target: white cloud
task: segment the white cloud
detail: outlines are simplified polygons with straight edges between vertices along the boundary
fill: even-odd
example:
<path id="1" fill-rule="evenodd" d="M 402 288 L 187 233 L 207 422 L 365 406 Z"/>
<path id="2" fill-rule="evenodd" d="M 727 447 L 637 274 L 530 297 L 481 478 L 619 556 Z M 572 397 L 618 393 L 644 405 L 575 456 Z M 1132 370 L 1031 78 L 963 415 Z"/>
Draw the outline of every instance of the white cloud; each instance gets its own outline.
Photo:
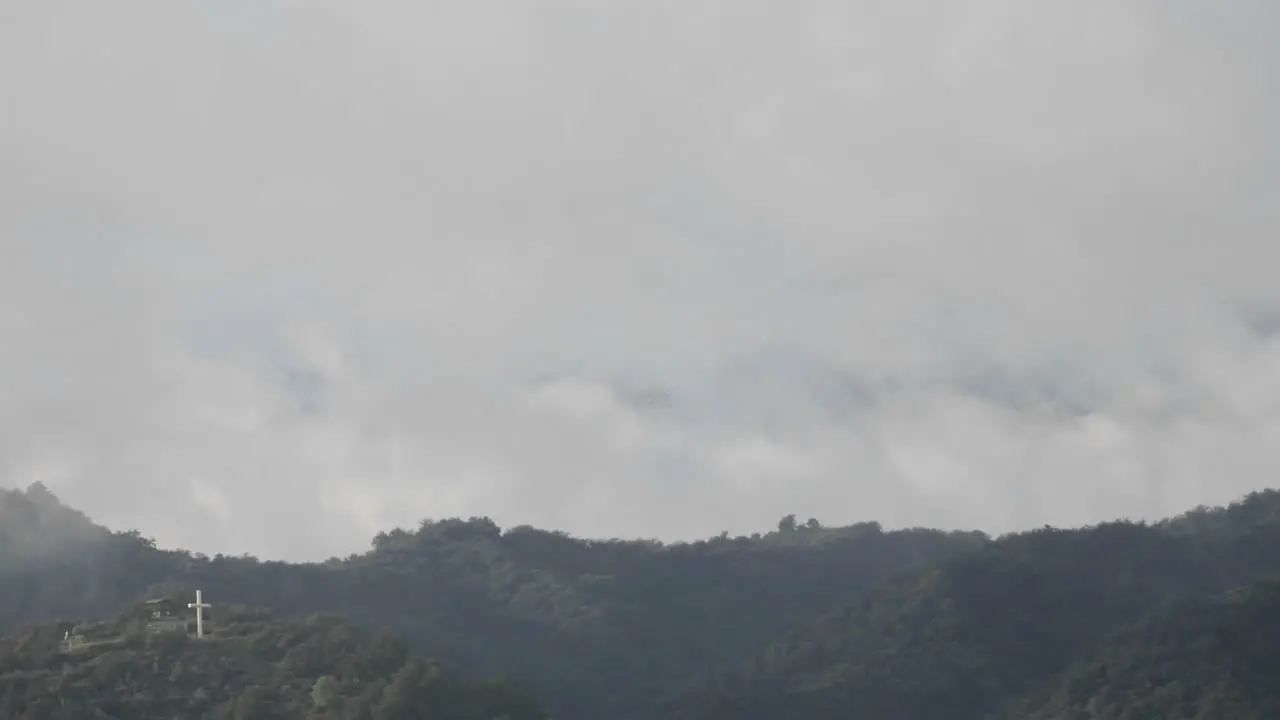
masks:
<path id="1" fill-rule="evenodd" d="M 376 530 L 428 516 L 485 514 L 588 534 L 687 537 L 765 529 L 787 512 L 824 520 L 1010 528 L 1167 513 L 1271 483 L 1280 426 L 1280 355 L 1243 312 L 1279 307 L 1276 196 L 1274 3 L 1075 3 L 769 2 L 358 4 L 347 1 L 236 3 L 50 0 L 11 10 L 0 28 L 0 334 L 0 484 L 44 481 L 99 520 L 194 549 L 309 558 L 358 550 Z"/>

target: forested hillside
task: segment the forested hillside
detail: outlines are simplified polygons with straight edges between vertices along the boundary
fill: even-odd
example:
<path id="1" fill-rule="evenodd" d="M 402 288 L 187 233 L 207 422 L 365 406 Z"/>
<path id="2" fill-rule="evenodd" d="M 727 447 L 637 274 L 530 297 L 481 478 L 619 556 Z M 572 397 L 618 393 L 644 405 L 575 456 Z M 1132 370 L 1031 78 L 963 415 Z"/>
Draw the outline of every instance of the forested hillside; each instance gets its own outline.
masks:
<path id="1" fill-rule="evenodd" d="M 200 586 L 210 600 L 270 608 L 283 614 L 334 613 L 369 627 L 391 626 L 425 652 L 470 672 L 527 679 L 565 719 L 645 717 L 654 699 L 668 694 L 707 668 L 734 662 L 794 627 L 813 620 L 895 576 L 989 543 L 983 534 L 921 530 L 885 532 L 872 523 L 837 529 L 784 517 L 776 530 L 757 537 L 720 537 L 703 542 L 671 545 L 640 541 L 588 541 L 525 527 L 502 530 L 486 519 L 430 521 L 413 530 L 379 534 L 370 552 L 326 563 L 303 565 L 162 551 L 136 533 L 110 533 L 62 505 L 42 487 L 0 496 L 0 625 L 11 628 L 25 621 L 106 617 L 150 593 Z M 34 533 L 46 538 L 39 547 L 29 547 Z"/>
<path id="2" fill-rule="evenodd" d="M 900 578 L 766 648 L 733 667 L 700 678 L 684 694 L 666 704 L 666 715 L 682 718 L 912 718 L 918 720 L 977 720 L 1000 713 L 1063 673 L 1068 673 L 1116 633 L 1158 611 L 1167 603 L 1206 598 L 1280 570 L 1280 495 L 1269 491 L 1220 511 L 1203 510 L 1154 526 L 1123 522 L 1072 531 L 1048 529 L 1002 538 L 981 549 L 907 578 Z M 1130 683 L 1134 698 L 1106 701 L 1114 717 L 1148 702 L 1144 694 L 1156 691 L 1136 681 Z M 1153 658 L 1158 648 L 1129 646 L 1131 653 Z M 1175 718 L 1183 715 L 1137 714 L 1125 717 Z M 1093 718 L 1092 712 L 1044 717 Z M 1235 628 L 1245 628 L 1253 621 L 1237 616 Z"/>
<path id="3" fill-rule="evenodd" d="M 0 495 L 0 622 L 9 629 L 34 620 L 104 619 L 146 596 L 202 588 L 217 610 L 229 602 L 271 609 L 288 618 L 331 612 L 367 629 L 389 626 L 416 649 L 472 677 L 504 675 L 528 682 L 555 715 L 564 719 L 772 720 L 793 717 L 937 720 L 1275 717 L 1275 698 L 1263 687 L 1275 663 L 1277 582 L 1268 578 L 1280 571 L 1280 492 L 1256 493 L 1226 508 L 1202 508 L 1156 524 L 1117 522 L 1073 530 L 1045 529 L 1001 537 L 922 530 L 886 532 L 873 523 L 833 529 L 787 517 L 764 535 L 668 545 L 642 541 L 589 541 L 525 527 L 503 530 L 487 519 L 427 521 L 417 528 L 379 534 L 368 552 L 317 564 L 292 564 L 159 550 L 137 532 L 107 532 L 39 487 Z M 57 670 L 24 650 L 47 628 L 5 645 L 10 680 L 34 673 L 59 688 L 64 671 L 81 701 L 136 702 L 163 648 L 136 644 L 130 693 L 93 684 L 99 670 Z M 257 664 L 245 676 L 297 677 L 270 703 L 302 713 L 304 685 L 331 670 L 300 670 Z M 260 622 L 264 638 L 249 644 L 251 655 L 284 637 Z M 375 691 L 343 684 L 370 709 Z M 26 706 L 54 712 L 37 690 Z M 400 670 L 388 670 L 370 683 L 388 685 Z M 224 700 L 210 700 L 209 711 L 231 711 Z"/>
<path id="4" fill-rule="evenodd" d="M 1078 663 L 1049 687 L 1006 713 L 1007 720 L 1073 720 L 1080 717 L 1113 720 L 1140 717 L 1215 720 L 1269 720 L 1280 717 L 1280 599 L 1280 579 L 1271 577 L 1211 599 L 1197 599 L 1177 603 L 1113 637 L 1103 648 Z"/>
<path id="5" fill-rule="evenodd" d="M 213 633 L 201 639 L 175 633 L 145 634 L 145 611 L 139 607 L 107 622 L 78 625 L 69 622 L 28 627 L 0 642 L 0 717 L 30 719 L 169 720 L 177 718 L 220 720 L 416 718 L 450 720 L 539 720 L 548 717 L 528 690 L 505 681 L 461 679 L 440 665 L 419 656 L 390 634 L 367 635 L 334 618 L 280 619 L 242 607 L 226 607 L 214 614 Z M 79 642 L 70 648 L 61 639 L 70 632 Z"/>

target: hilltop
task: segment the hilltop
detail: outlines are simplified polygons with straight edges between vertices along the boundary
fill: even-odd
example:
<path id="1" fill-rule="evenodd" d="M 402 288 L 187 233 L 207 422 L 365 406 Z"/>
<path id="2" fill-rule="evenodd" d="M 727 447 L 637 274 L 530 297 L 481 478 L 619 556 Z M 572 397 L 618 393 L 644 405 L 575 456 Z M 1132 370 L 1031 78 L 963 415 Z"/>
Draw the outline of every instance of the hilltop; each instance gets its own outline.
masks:
<path id="1" fill-rule="evenodd" d="M 229 718 L 448 718 L 452 720 L 541 720 L 548 717 L 527 689 L 502 680 L 464 680 L 438 663 L 423 658 L 390 633 L 369 635 L 336 618 L 316 616 L 291 621 L 239 605 L 216 610 L 215 632 L 201 640 L 180 632 L 147 633 L 146 606 L 137 606 L 110 621 L 91 623 L 64 622 L 32 626 L 0 641 L 0 717 L 39 720 L 46 718 L 89 718 L 131 720 L 186 718 Z M 69 648 L 62 638 L 69 633 L 82 639 Z"/>
<path id="2" fill-rule="evenodd" d="M 38 563 L 7 563 L 0 549 L 0 630 L 24 622 L 70 617 L 105 617 L 150 594 L 163 594 L 177 587 L 201 587 L 209 600 L 269 608 L 286 615 L 332 612 L 365 627 L 392 626 L 416 647 L 471 674 L 515 676 L 533 684 L 563 719 L 643 717 L 655 699 L 678 688 L 703 669 L 737 660 L 794 627 L 813 620 L 898 575 L 989 543 L 982 533 L 955 533 L 921 529 L 887 532 L 874 522 L 832 529 L 786 516 L 773 531 L 750 537 L 718 536 L 701 542 L 666 545 L 650 541 L 586 540 L 528 527 L 502 529 L 486 518 L 425 521 L 415 529 L 379 533 L 368 552 L 322 563 L 296 564 L 160 550 L 138 532 L 109 532 L 63 506 L 45 489 L 0 494 L 0 507 L 10 504 L 29 514 L 77 518 L 66 541 L 46 548 Z"/>
<path id="3" fill-rule="evenodd" d="M 1088 658 L 1103 652 L 1113 636 L 1143 622 L 1157 622 L 1170 604 L 1200 602 L 1280 572 L 1280 492 L 1257 493 L 1227 509 L 1203 509 L 1156 525 L 1120 521 L 1076 530 L 1045 529 L 1006 536 L 974 552 L 939 563 L 936 567 L 892 582 L 757 651 L 744 660 L 703 676 L 665 704 L 664 716 L 702 720 L 801 717 L 814 719 L 851 717 L 974 720 L 996 716 L 1028 717 L 1006 709 L 1034 705 L 1027 699 L 1059 678 L 1086 674 Z M 1104 682 L 1097 689 L 1114 717 L 1181 717 L 1185 715 L 1123 714 L 1147 706 L 1151 687 L 1131 681 L 1128 694 L 1113 698 Z M 1093 698 L 1076 684 L 1071 699 L 1092 709 L 1082 714 L 1057 714 L 1050 708 L 1039 710 L 1042 718 L 1095 718 Z M 1148 631 L 1127 644 L 1132 657 L 1156 657 L 1143 643 L 1164 640 Z M 1220 710 L 1197 718 L 1243 718 Z M 1261 616 L 1236 618 L 1239 631 Z"/>
<path id="4" fill-rule="evenodd" d="M 411 648 L 455 668 L 461 677 L 506 676 L 528 682 L 561 720 L 773 720 L 780 718 L 897 720 L 1072 720 L 1135 717 L 1195 717 L 1201 720 L 1271 717 L 1272 699 L 1243 668 L 1246 662 L 1271 662 L 1264 648 L 1231 649 L 1213 638 L 1272 638 L 1267 611 L 1277 595 L 1271 578 L 1280 571 L 1280 492 L 1257 492 L 1225 508 L 1201 508 L 1155 524 L 1121 521 L 1074 529 L 1043 528 L 993 539 L 981 534 L 916 529 L 887 532 L 873 522 L 832 529 L 786 516 L 767 534 L 666 545 L 650 541 L 589 540 L 527 527 L 503 529 L 485 518 L 424 521 L 416 528 L 378 533 L 369 551 L 322 563 L 294 564 L 162 550 L 139 533 L 102 529 L 40 488 L 0 495 L 0 623 L 7 627 L 36 620 L 109 617 L 145 597 L 202 588 L 217 609 L 228 603 L 272 609 L 283 617 L 338 614 L 358 628 L 392 627 Z M 304 684 L 300 679 L 281 702 L 298 709 Z"/>

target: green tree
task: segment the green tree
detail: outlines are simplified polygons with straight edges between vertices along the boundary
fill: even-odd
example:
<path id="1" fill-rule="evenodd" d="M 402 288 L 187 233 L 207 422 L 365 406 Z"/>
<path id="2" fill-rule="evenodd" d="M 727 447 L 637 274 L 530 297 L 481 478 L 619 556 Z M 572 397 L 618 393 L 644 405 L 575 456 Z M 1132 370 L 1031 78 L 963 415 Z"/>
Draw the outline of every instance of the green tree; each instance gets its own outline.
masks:
<path id="1" fill-rule="evenodd" d="M 339 684 L 337 680 L 329 675 L 325 675 L 318 678 L 313 685 L 311 695 L 314 706 L 318 709 L 325 709 L 329 707 L 337 697 L 339 690 Z"/>

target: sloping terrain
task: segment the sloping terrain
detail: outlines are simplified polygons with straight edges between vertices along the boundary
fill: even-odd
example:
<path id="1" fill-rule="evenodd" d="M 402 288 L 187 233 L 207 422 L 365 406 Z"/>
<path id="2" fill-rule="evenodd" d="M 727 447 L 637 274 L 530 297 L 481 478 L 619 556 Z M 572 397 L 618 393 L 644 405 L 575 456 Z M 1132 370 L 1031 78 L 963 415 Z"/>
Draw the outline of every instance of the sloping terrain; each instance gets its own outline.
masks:
<path id="1" fill-rule="evenodd" d="M 1280 716 L 1280 597 L 1280 579 L 1272 577 L 1211 599 L 1178 603 L 1119 633 L 1099 651 L 1079 662 L 1044 691 L 1035 694 L 1005 714 L 1008 720 L 1125 720 L 1129 718 L 1194 718 L 1198 720 L 1269 720 Z"/>
<path id="2" fill-rule="evenodd" d="M 439 664 L 413 654 L 406 644 L 387 634 L 369 636 L 339 620 L 315 616 L 304 620 L 284 620 L 244 608 L 225 608 L 216 614 L 215 633 L 202 639 L 174 633 L 147 634 L 139 608 L 109 622 L 75 625 L 66 623 L 32 626 L 0 641 L 0 717 L 32 720 L 97 718 L 122 720 L 318 718 L 436 718 L 452 720 L 541 720 L 547 716 L 530 693 L 522 687 L 498 680 L 477 681 L 461 679 Z M 62 639 L 70 631 L 80 641 L 73 647 L 64 646 Z"/>
<path id="3" fill-rule="evenodd" d="M 426 652 L 468 672 L 518 677 L 532 682 L 564 719 L 642 716 L 655 699 L 674 690 L 705 669 L 737 660 L 796 626 L 810 622 L 894 576 L 988 544 L 985 535 L 922 530 L 883 532 L 875 523 L 832 529 L 787 518 L 767 535 L 671 545 L 639 541 L 588 541 L 528 527 L 503 531 L 485 518 L 424 522 L 417 530 L 381 533 L 368 553 L 320 564 L 293 564 L 162 551 L 136 533 L 109 533 L 38 488 L 0 494 L 0 505 L 28 519 L 9 530 L 19 540 L 35 528 L 55 539 L 53 517 L 75 530 L 18 560 L 0 553 L 0 629 L 35 620 L 106 617 L 149 593 L 199 586 L 214 603 L 235 602 L 297 616 L 317 612 L 341 615 L 367 627 L 391 626 Z"/>
<path id="4" fill-rule="evenodd" d="M 711 720 L 794 717 L 941 720 L 1215 717 L 1271 717 L 1271 697 L 1257 689 L 1260 679 L 1236 668 L 1245 662 L 1268 662 L 1265 647 L 1236 652 L 1222 638 L 1269 637 L 1270 574 L 1280 572 L 1280 492 L 1256 493 L 1226 508 L 1202 508 L 1154 525 L 1120 522 L 1073 530 L 1044 529 L 991 540 L 980 534 L 920 530 L 884 532 L 873 523 L 832 529 L 787 518 L 766 535 L 671 545 L 639 541 L 589 541 L 529 528 L 502 530 L 486 519 L 446 520 L 378 535 L 370 552 L 319 564 L 293 564 L 162 551 L 137 533 L 110 533 L 35 488 L 0 496 L 0 619 L 9 625 L 44 618 L 102 618 L 146 595 L 201 587 L 217 609 L 230 602 L 269 608 L 289 617 L 331 612 L 366 628 L 391 626 L 416 648 L 473 676 L 503 675 L 529 682 L 558 717 Z"/>
<path id="5" fill-rule="evenodd" d="M 1280 569 L 1280 494 L 1265 492 L 1225 510 L 1201 512 L 1155 526 L 1118 522 L 1074 531 L 1048 529 L 1005 537 L 978 551 L 952 559 L 931 570 L 897 580 L 752 655 L 747 661 L 700 679 L 682 695 L 665 703 L 667 716 L 685 718 L 912 718 L 916 720 L 975 720 L 997 714 L 1097 650 L 1113 633 L 1154 613 L 1166 603 L 1212 596 Z"/>

